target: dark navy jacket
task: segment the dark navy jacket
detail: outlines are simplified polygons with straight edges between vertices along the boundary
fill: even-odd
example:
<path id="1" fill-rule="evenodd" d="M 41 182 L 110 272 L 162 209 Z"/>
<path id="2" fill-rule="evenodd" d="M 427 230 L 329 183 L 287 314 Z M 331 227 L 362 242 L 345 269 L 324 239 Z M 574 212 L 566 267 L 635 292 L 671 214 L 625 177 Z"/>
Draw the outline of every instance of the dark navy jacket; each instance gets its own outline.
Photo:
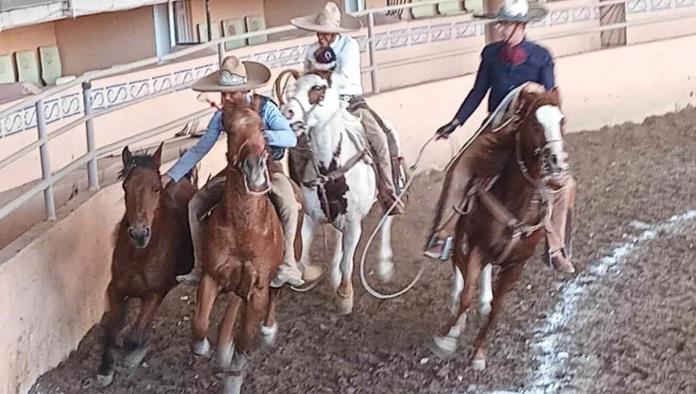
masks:
<path id="1" fill-rule="evenodd" d="M 526 82 L 535 82 L 541 84 L 548 90 L 552 89 L 555 85 L 554 74 L 554 64 L 551 55 L 547 49 L 529 41 L 525 40 L 519 44 L 528 56 L 523 63 L 515 66 L 502 61 L 500 53 L 505 43 L 500 42 L 494 43 L 485 46 L 481 54 L 482 58 L 474 86 L 458 110 L 456 117 L 462 125 L 477 108 L 489 90 L 488 112 L 492 112 L 509 92 Z"/>

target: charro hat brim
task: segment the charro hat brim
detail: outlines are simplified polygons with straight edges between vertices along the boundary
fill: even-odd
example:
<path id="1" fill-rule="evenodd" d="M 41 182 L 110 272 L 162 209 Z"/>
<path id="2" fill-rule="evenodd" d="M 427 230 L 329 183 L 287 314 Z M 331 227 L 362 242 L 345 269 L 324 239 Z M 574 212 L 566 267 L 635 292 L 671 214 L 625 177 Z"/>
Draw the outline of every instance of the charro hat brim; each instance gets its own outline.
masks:
<path id="1" fill-rule="evenodd" d="M 252 61 L 242 61 L 245 67 L 247 80 L 244 84 L 228 85 L 224 85 L 220 84 L 220 70 L 216 71 L 196 81 L 191 87 L 193 90 L 201 92 L 229 92 L 253 90 L 264 86 L 271 80 L 271 73 L 267 66 L 260 63 Z"/>
<path id="2" fill-rule="evenodd" d="M 316 22 L 318 14 L 313 14 L 313 15 L 298 17 L 291 19 L 290 23 L 294 26 L 300 29 L 320 33 L 334 34 L 352 32 L 360 30 L 362 26 L 361 20 L 351 15 L 344 15 L 342 16 L 340 25 L 336 27 L 324 26 L 317 23 Z"/>
<path id="3" fill-rule="evenodd" d="M 474 18 L 485 19 L 502 22 L 515 22 L 526 23 L 533 22 L 541 20 L 548 14 L 548 10 L 546 8 L 537 6 L 530 6 L 529 10 L 526 15 L 517 15 L 509 14 L 502 12 L 495 14 L 475 14 Z"/>

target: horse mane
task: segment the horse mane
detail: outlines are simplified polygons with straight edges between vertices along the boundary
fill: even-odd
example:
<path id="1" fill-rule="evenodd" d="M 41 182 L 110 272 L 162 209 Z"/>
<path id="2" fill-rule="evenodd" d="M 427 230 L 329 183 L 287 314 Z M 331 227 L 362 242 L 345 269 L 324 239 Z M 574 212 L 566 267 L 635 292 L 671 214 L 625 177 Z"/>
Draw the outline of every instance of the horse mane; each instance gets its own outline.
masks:
<path id="1" fill-rule="evenodd" d="M 133 155 L 119 173 L 117 179 L 122 180 L 126 179 L 132 172 L 135 168 L 147 168 L 158 172 L 158 167 L 155 161 L 153 156 L 146 153 L 142 153 Z"/>

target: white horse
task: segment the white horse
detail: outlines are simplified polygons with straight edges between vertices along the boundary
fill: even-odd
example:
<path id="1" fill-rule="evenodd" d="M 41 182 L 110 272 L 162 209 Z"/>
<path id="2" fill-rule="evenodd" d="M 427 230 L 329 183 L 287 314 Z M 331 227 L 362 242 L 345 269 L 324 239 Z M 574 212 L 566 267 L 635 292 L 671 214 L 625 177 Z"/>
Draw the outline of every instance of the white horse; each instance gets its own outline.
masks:
<path id="1" fill-rule="evenodd" d="M 283 110 L 284 115 L 288 118 L 295 131 L 308 137 L 312 159 L 308 165 L 314 182 L 303 182 L 301 186 L 305 200 L 306 208 L 302 231 L 303 250 L 300 264 L 306 268 L 310 263 L 310 248 L 317 226 L 331 223 L 338 231 L 332 263 L 331 279 L 338 296 L 339 313 L 351 314 L 353 306 L 353 291 L 352 278 L 355 252 L 362 233 L 362 222 L 376 201 L 377 193 L 376 176 L 371 164 L 364 159 L 367 147 L 362 126 L 359 119 L 349 113 L 341 103 L 337 92 L 329 86 L 328 81 L 318 75 L 308 74 L 296 79 L 294 92 L 290 94 Z M 389 281 L 393 272 L 392 252 L 390 235 L 392 220 L 390 216 L 384 223 L 381 232 L 379 263 L 376 271 L 380 280 Z"/>

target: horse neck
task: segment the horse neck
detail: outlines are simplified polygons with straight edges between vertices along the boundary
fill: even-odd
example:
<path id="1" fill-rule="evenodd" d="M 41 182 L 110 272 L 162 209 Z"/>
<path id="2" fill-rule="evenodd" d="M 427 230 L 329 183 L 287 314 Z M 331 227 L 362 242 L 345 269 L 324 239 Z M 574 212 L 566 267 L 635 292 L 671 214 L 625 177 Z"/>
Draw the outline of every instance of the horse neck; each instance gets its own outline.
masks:
<path id="1" fill-rule="evenodd" d="M 516 218 L 523 219 L 525 211 L 537 191 L 538 187 L 530 182 L 523 174 L 519 164 L 517 155 L 516 154 L 508 160 L 500 177 L 496 183 L 493 192 Z"/>
<path id="2" fill-rule="evenodd" d="M 247 192 L 244 183 L 242 174 L 235 169 L 227 169 L 226 181 L 222 199 L 223 211 L 229 221 L 236 227 L 246 227 L 259 225 L 258 221 L 255 221 L 255 213 L 267 203 L 266 196 L 253 195 Z"/>
<path id="3" fill-rule="evenodd" d="M 329 118 L 324 121 L 320 126 L 313 129 L 313 136 L 312 134 L 314 154 L 317 161 L 326 167 L 328 167 L 333 159 L 336 152 L 341 148 L 341 153 L 344 154 L 343 147 L 347 144 L 342 144 L 342 139 L 346 139 L 345 132 L 345 126 L 340 115 L 340 109 L 331 114 Z"/>

